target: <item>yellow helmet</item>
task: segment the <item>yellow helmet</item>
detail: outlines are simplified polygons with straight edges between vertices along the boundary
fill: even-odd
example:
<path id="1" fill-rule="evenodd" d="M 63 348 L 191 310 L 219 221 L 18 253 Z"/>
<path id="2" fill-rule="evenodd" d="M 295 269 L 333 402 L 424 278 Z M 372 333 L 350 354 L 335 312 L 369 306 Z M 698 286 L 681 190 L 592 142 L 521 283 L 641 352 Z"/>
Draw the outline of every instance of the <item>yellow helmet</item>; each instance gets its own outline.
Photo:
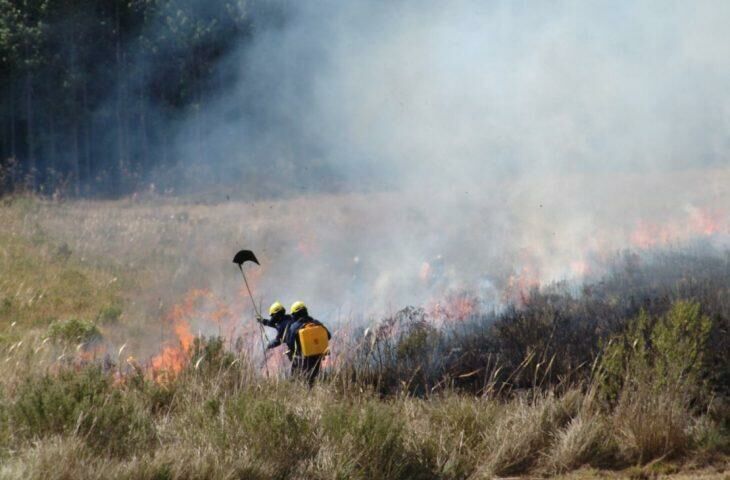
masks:
<path id="1" fill-rule="evenodd" d="M 276 301 L 270 306 L 269 311 L 269 315 L 272 316 L 276 315 L 276 314 L 285 312 L 285 307 L 278 301 Z"/>
<path id="2" fill-rule="evenodd" d="M 290 311 L 292 314 L 296 314 L 302 311 L 307 309 L 306 305 L 301 301 L 296 301 L 296 302 L 292 304 Z"/>

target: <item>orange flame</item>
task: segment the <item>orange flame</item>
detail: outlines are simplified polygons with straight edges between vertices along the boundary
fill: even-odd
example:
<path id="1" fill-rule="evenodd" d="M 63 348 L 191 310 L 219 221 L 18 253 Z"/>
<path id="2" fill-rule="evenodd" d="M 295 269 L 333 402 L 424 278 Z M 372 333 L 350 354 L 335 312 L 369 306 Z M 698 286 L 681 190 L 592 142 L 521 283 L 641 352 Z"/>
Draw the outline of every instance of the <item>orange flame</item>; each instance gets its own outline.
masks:
<path id="1" fill-rule="evenodd" d="M 575 275 L 579 277 L 584 277 L 592 272 L 589 264 L 584 260 L 575 260 L 571 262 L 570 266 L 571 272 Z"/>
<path id="2" fill-rule="evenodd" d="M 721 232 L 722 229 L 720 215 L 716 212 L 700 209 L 698 209 L 691 212 L 690 221 L 693 230 L 697 231 L 703 235 L 710 236 Z"/>
<path id="3" fill-rule="evenodd" d="M 508 278 L 507 283 L 503 291 L 503 299 L 508 302 L 512 302 L 518 304 L 524 304 L 531 290 L 540 286 L 540 276 L 538 270 L 530 265 L 526 265 Z"/>
<path id="4" fill-rule="evenodd" d="M 631 245 L 636 248 L 643 249 L 669 245 L 673 242 L 683 242 L 696 238 L 707 237 L 724 233 L 730 233 L 730 226 L 727 215 L 723 215 L 719 211 L 700 208 L 692 208 L 684 218 L 677 218 L 660 223 L 644 221 L 639 221 L 629 237 Z"/>
<path id="5" fill-rule="evenodd" d="M 427 311 L 430 317 L 437 323 L 442 325 L 458 323 L 466 320 L 477 312 L 478 308 L 478 302 L 475 297 L 464 294 L 452 294 L 437 302 L 428 307 Z"/>
<path id="6" fill-rule="evenodd" d="M 167 321 L 172 324 L 173 330 L 177 338 L 177 344 L 164 346 L 162 351 L 150 360 L 150 370 L 152 378 L 160 382 L 169 381 L 182 371 L 189 360 L 189 354 L 195 337 L 191 331 L 190 320 L 196 312 L 196 305 L 201 298 L 210 298 L 211 294 L 208 290 L 194 289 L 187 294 L 181 303 L 173 306 L 167 316 Z"/>

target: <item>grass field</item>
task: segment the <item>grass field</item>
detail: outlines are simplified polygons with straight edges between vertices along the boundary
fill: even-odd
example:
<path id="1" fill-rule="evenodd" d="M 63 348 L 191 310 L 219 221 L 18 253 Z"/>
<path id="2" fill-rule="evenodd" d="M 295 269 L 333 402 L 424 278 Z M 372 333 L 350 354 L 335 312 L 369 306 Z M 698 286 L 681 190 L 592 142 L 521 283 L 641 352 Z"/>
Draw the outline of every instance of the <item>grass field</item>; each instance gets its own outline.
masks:
<path id="1" fill-rule="evenodd" d="M 261 368 L 258 338 L 238 349 L 206 302 L 184 313 L 197 340 L 183 350 L 181 370 L 165 375 L 152 371 L 150 359 L 178 339 L 169 319 L 190 292 L 202 288 L 228 309 L 224 320 L 243 322 L 249 314 L 235 269 L 229 272 L 231 255 L 238 246 L 258 245 L 264 270 L 250 273 L 259 297 L 269 303 L 269 293 L 294 268 L 307 269 L 298 291 L 325 299 L 353 274 L 340 265 L 361 252 L 338 245 L 337 235 L 373 236 L 373 243 L 397 218 L 373 221 L 374 233 L 363 224 L 348 224 L 353 214 L 368 215 L 370 202 L 389 202 L 383 197 L 304 199 L 253 204 L 130 199 L 113 202 L 49 202 L 30 197 L 7 198 L 0 210 L 0 478 L 475 478 L 522 476 L 561 476 L 565 478 L 728 478 L 729 432 L 727 328 L 730 317 L 730 256 L 724 250 L 668 257 L 604 279 L 598 292 L 570 296 L 559 289 L 532 292 L 524 305 L 489 315 L 470 311 L 454 330 L 438 329 L 417 315 L 392 316 L 399 333 L 387 336 L 352 333 L 346 342 L 353 354 L 339 356 L 313 390 L 275 374 L 268 379 Z M 311 231 L 298 211 L 315 209 L 316 225 L 333 224 L 332 230 Z M 304 267 L 304 262 L 324 259 L 324 252 L 333 256 L 326 267 Z M 329 279 L 312 288 L 311 279 L 326 273 Z M 277 235 L 283 224 L 300 235 Z M 344 332 L 344 323 L 329 321 Z"/>

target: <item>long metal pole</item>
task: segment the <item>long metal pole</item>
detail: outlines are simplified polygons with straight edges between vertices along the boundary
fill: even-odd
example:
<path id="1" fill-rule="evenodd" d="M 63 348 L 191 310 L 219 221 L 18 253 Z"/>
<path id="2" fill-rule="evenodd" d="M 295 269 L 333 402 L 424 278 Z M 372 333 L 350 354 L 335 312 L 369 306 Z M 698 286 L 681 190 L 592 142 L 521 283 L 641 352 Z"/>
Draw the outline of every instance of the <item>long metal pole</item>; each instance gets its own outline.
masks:
<path id="1" fill-rule="evenodd" d="M 257 317 L 261 316 L 254 299 L 246 277 L 241 264 L 239 264 L 239 268 L 243 277 L 245 285 L 247 290 L 253 307 Z M 263 357 L 266 375 L 268 378 L 268 368 L 266 360 L 266 347 L 264 337 L 265 339 L 265 334 L 262 324 L 258 323 L 261 336 L 262 348 Z"/>

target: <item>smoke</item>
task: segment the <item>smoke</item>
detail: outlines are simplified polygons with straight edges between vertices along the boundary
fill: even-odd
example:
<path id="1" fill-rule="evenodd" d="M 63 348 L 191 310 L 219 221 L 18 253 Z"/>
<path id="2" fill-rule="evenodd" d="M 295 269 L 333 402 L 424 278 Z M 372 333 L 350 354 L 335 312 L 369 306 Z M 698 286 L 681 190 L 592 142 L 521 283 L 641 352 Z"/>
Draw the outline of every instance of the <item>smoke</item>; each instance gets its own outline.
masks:
<path id="1" fill-rule="evenodd" d="M 730 4 L 717 1 L 581 2 L 439 1 L 324 1 L 251 5 L 254 35 L 218 66 L 237 80 L 178 132 L 180 168 L 194 184 L 228 185 L 234 179 L 240 192 L 265 190 L 268 197 L 312 196 L 279 216 L 280 226 L 264 237 L 245 229 L 252 221 L 233 211 L 229 215 L 258 246 L 278 245 L 275 267 L 264 273 L 263 289 L 293 294 L 332 309 L 370 307 L 381 310 L 423 300 L 450 289 L 475 289 L 496 304 L 522 275 L 543 283 L 595 273 L 607 255 L 632 245 L 642 227 L 664 247 L 702 235 L 700 216 L 718 224 L 705 235 L 727 237 L 730 100 Z M 203 128 L 205 161 L 196 152 L 192 138 Z"/>
<path id="2" fill-rule="evenodd" d="M 345 179 L 348 188 L 366 185 L 379 188 L 425 185 L 429 188 L 457 181 L 462 190 L 473 189 L 492 179 L 538 177 L 547 173 L 648 172 L 726 164 L 729 76 L 726 22 L 730 17 L 730 7 L 720 2 L 617 2 L 559 2 L 548 6 L 509 2 L 334 2 L 280 3 L 284 13 L 283 25 L 264 27 L 222 67 L 236 69 L 239 82 L 205 113 L 214 168 L 257 162 L 264 172 L 275 172 L 289 188 L 308 190 L 302 179 L 325 189 L 312 173 L 327 173 L 329 179 Z"/>

